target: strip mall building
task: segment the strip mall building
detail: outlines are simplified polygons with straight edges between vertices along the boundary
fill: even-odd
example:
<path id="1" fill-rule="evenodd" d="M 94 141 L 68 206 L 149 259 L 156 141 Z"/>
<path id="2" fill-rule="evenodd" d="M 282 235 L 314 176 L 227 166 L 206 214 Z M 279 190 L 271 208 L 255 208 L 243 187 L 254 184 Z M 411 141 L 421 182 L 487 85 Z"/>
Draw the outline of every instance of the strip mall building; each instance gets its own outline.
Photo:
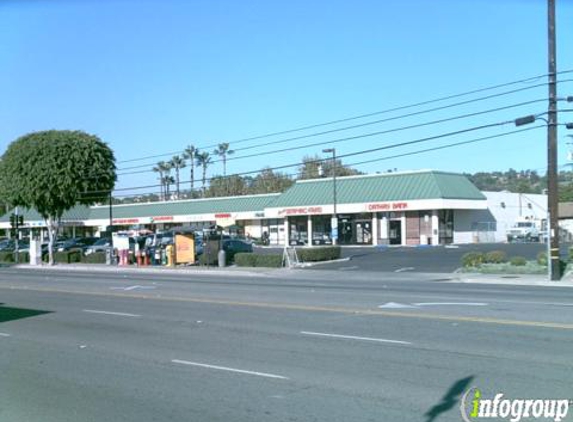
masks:
<path id="1" fill-rule="evenodd" d="M 283 193 L 259 195 L 172 201 L 110 206 L 76 207 L 63 215 L 62 224 L 67 235 L 98 235 L 110 225 L 110 217 L 116 229 L 148 229 L 159 231 L 181 226 L 201 228 L 217 225 L 250 237 L 261 238 L 266 232 L 272 245 L 309 245 L 331 244 L 332 224 L 336 199 L 336 214 L 338 218 L 338 242 L 342 245 L 407 245 L 464 243 L 505 241 L 505 232 L 518 217 L 545 218 L 547 199 L 545 195 L 528 195 L 505 192 L 480 192 L 464 175 L 439 171 L 423 170 L 409 172 L 343 177 L 334 180 L 330 178 L 299 181 Z M 46 225 L 36 212 L 27 209 L 24 213 L 25 228 L 41 230 Z M 0 230 L 9 228 L 9 215 L 0 218 Z"/>

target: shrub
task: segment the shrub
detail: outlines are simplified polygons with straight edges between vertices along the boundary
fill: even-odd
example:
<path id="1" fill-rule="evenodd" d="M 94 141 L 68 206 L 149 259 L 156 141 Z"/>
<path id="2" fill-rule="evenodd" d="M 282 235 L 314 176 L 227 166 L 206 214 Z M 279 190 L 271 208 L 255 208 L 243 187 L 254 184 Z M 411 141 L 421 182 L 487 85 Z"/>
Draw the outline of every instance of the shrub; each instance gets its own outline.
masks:
<path id="1" fill-rule="evenodd" d="M 77 250 L 71 250 L 69 251 L 59 251 L 54 253 L 54 262 L 59 263 L 76 263 L 81 262 L 81 251 Z"/>
<path id="2" fill-rule="evenodd" d="M 283 254 L 267 254 L 243 253 L 237 253 L 235 256 L 235 262 L 238 266 L 245 267 L 264 267 L 277 268 L 282 267 L 283 258 Z"/>
<path id="3" fill-rule="evenodd" d="M 85 256 L 82 255 L 82 262 L 86 263 L 99 264 L 105 264 L 106 262 L 106 253 L 104 252 L 96 252 Z"/>
<path id="4" fill-rule="evenodd" d="M 0 262 L 7 263 L 13 263 L 14 261 L 14 255 L 12 251 L 2 251 L 4 252 L 0 252 Z"/>
<path id="5" fill-rule="evenodd" d="M 256 265 L 257 255 L 253 253 L 236 253 L 234 259 L 235 257 L 235 262 L 237 266 L 244 267 L 255 267 Z"/>
<path id="6" fill-rule="evenodd" d="M 0 252 L 0 262 L 7 263 L 14 263 L 15 261 L 15 255 L 14 251 L 2 251 L 4 252 Z M 18 257 L 19 258 L 18 262 L 21 263 L 29 263 L 30 258 L 29 257 L 29 252 L 19 252 Z"/>
<path id="7" fill-rule="evenodd" d="M 507 262 L 507 255 L 504 251 L 494 250 L 496 251 L 491 251 L 486 253 L 484 257 L 484 262 L 486 263 L 490 263 L 497 264 Z"/>
<path id="8" fill-rule="evenodd" d="M 539 252 L 536 258 L 538 265 L 542 266 L 546 266 L 548 265 L 547 254 L 546 252 Z"/>
<path id="9" fill-rule="evenodd" d="M 300 261 L 305 262 L 327 261 L 330 260 L 339 259 L 341 255 L 341 250 L 340 246 L 332 246 L 330 247 L 321 247 L 303 248 L 297 249 L 297 254 Z"/>
<path id="10" fill-rule="evenodd" d="M 266 254 L 264 255 L 256 255 L 256 261 L 255 263 L 257 267 L 264 267 L 277 268 L 282 267 L 283 259 L 283 254 Z"/>
<path id="11" fill-rule="evenodd" d="M 527 260 L 524 257 L 520 256 L 515 256 L 510 259 L 510 262 L 512 266 L 524 266 L 527 264 Z"/>
<path id="12" fill-rule="evenodd" d="M 483 263 L 485 258 L 483 253 L 477 252 L 469 252 L 465 254 L 464 254 L 461 259 L 462 265 L 464 267 L 477 267 Z"/>

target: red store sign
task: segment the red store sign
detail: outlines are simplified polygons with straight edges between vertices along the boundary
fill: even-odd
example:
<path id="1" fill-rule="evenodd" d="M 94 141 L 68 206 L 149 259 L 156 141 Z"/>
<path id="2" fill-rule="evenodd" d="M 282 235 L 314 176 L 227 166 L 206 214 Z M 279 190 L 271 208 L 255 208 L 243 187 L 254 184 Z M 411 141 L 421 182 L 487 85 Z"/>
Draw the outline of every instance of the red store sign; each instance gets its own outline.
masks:
<path id="1" fill-rule="evenodd" d="M 159 216 L 157 217 L 152 217 L 151 220 L 153 222 L 173 221 L 175 217 L 171 216 Z"/>
<path id="2" fill-rule="evenodd" d="M 322 207 L 302 207 L 298 208 L 292 208 L 280 210 L 278 213 L 279 215 L 283 215 L 283 214 L 287 216 L 292 215 L 300 215 L 317 214 L 321 214 L 323 211 Z"/>
<path id="3" fill-rule="evenodd" d="M 139 223 L 139 219 L 137 218 L 129 218 L 127 219 L 115 219 L 113 220 L 113 224 L 122 225 L 137 224 Z"/>
<path id="4" fill-rule="evenodd" d="M 394 203 L 390 203 L 368 204 L 367 206 L 367 210 L 370 211 L 390 211 L 403 210 L 408 209 L 408 203 L 406 202 L 392 202 Z"/>

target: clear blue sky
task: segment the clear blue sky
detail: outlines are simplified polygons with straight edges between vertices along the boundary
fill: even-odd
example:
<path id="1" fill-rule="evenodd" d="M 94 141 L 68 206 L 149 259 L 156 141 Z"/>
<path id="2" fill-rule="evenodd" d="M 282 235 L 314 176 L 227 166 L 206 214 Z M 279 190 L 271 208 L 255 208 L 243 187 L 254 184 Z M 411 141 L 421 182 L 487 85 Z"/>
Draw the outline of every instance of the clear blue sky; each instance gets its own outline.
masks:
<path id="1" fill-rule="evenodd" d="M 472 118 L 332 144 L 327 141 L 546 98 L 546 86 L 442 111 L 262 148 L 255 145 L 316 132 L 320 129 L 240 143 L 240 139 L 373 112 L 547 73 L 546 0 L 444 0 L 390 1 L 292 0 L 287 1 L 249 0 L 142 0 L 78 0 L 59 1 L 5 0 L 0 3 L 0 153 L 21 134 L 44 129 L 79 129 L 98 135 L 114 149 L 120 168 L 142 164 L 149 168 L 160 158 L 130 163 L 121 161 L 181 150 L 190 143 L 203 148 L 226 140 L 237 153 L 228 164 L 228 173 L 296 163 L 305 155 L 321 154 L 322 147 L 335 146 L 340 155 L 546 111 L 546 101 Z M 357 166 L 365 172 L 427 168 L 474 172 L 512 168 L 544 170 L 546 163 L 545 131 L 541 129 L 460 147 Z M 573 69 L 573 0 L 557 0 L 558 67 L 561 71 Z M 511 125 L 407 147 L 344 158 L 348 164 L 514 130 Z M 120 175 L 118 187 L 156 183 L 156 174 Z M 286 147 L 299 147 L 323 141 L 325 145 L 243 159 L 239 157 Z M 560 164 L 566 163 L 566 130 L 559 128 Z M 398 115 L 393 113 L 321 128 L 332 129 Z M 573 95 L 573 82 L 562 82 L 559 95 Z M 545 82 L 541 79 L 489 93 L 530 86 Z M 209 168 L 209 174 L 222 173 L 220 162 Z M 573 73 L 560 76 L 560 80 L 573 79 Z M 559 118 L 562 123 L 569 117 L 564 112 Z M 421 111 L 429 106 L 405 111 Z"/>

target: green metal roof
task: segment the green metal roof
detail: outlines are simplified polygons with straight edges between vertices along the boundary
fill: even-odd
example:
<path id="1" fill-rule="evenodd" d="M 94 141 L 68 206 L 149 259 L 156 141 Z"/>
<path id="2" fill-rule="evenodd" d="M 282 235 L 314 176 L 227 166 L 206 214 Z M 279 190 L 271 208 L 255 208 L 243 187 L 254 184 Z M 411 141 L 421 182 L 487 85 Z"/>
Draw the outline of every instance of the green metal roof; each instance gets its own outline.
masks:
<path id="1" fill-rule="evenodd" d="M 86 206 L 77 206 L 65 212 L 62 217 L 62 221 L 79 221 L 88 220 L 90 213 L 90 208 Z M 35 210 L 30 210 L 19 207 L 19 214 L 24 216 L 24 221 L 43 221 L 43 217 Z M 5 222 L 9 222 L 9 217 L 15 211 L 11 209 L 11 211 L 4 215 L 0 217 L 0 223 Z"/>
<path id="2" fill-rule="evenodd" d="M 143 204 L 114 205 L 112 210 L 113 214 L 113 218 L 132 218 L 160 216 L 206 214 L 212 213 L 239 212 L 248 212 L 263 211 L 279 194 L 267 194 L 265 195 L 241 196 L 235 197 L 215 198 L 162 202 L 155 202 Z M 109 217 L 109 206 L 92 207 L 89 217 L 91 219 L 105 219 Z"/>
<path id="3" fill-rule="evenodd" d="M 337 178 L 336 182 L 337 194 L 337 203 L 344 204 L 406 200 L 441 199 L 486 200 L 485 196 L 464 176 L 460 174 L 428 170 L 408 173 L 390 173 L 378 175 L 353 176 Z M 298 181 L 269 206 L 274 208 L 296 206 L 307 206 L 328 204 L 333 202 L 333 183 L 332 178 Z"/>

